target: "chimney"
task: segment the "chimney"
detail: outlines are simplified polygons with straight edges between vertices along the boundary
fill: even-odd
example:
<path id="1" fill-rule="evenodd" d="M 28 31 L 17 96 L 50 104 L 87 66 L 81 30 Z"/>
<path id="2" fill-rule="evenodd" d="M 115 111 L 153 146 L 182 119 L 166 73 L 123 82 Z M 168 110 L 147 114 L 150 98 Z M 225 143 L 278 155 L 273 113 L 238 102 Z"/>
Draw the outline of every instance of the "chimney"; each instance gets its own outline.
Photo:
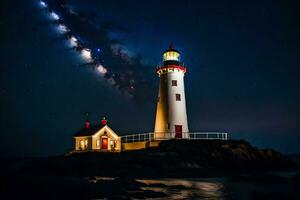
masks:
<path id="1" fill-rule="evenodd" d="M 85 121 L 84 127 L 85 129 L 89 129 L 90 127 L 90 122 L 89 121 Z"/>
<path id="2" fill-rule="evenodd" d="M 103 119 L 101 121 L 101 125 L 105 126 L 107 123 L 107 121 L 104 116 Z"/>
<path id="3" fill-rule="evenodd" d="M 85 130 L 86 129 L 89 129 L 90 127 L 89 114 L 89 112 L 86 112 L 85 115 L 86 115 L 86 119 L 84 125 Z"/>

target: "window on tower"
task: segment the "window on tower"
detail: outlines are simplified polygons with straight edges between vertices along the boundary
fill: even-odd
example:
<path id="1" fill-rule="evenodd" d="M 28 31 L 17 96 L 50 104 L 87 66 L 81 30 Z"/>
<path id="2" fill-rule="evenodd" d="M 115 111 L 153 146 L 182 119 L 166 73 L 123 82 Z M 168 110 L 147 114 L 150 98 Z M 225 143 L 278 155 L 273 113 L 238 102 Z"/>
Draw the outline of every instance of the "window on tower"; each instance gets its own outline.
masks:
<path id="1" fill-rule="evenodd" d="M 172 86 L 177 86 L 177 80 L 172 80 Z"/>
<path id="2" fill-rule="evenodd" d="M 181 101 L 181 95 L 180 94 L 176 94 L 176 101 Z"/>

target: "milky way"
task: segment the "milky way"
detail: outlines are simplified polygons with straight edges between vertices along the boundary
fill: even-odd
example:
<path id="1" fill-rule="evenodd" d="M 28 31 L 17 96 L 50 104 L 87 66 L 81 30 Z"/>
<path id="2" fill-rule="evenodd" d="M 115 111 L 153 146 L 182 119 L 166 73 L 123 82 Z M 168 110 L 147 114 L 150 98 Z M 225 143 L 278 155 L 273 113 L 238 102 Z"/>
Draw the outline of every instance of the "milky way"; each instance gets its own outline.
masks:
<path id="1" fill-rule="evenodd" d="M 142 61 L 145 59 L 139 54 L 129 52 L 123 42 L 110 36 L 112 32 L 119 31 L 119 28 L 110 22 L 101 22 L 95 13 L 87 13 L 79 9 L 77 9 L 67 1 L 63 0 L 56 0 L 51 2 L 41 1 L 37 1 L 41 10 L 47 14 L 49 20 L 47 21 L 48 25 L 53 24 L 58 31 L 69 44 L 70 48 L 79 53 L 86 64 L 77 64 L 80 66 L 93 68 L 95 72 L 100 74 L 113 87 L 119 90 L 125 95 L 130 97 L 138 102 L 145 102 L 145 100 L 154 97 L 148 87 L 152 87 L 152 78 L 153 72 L 150 70 L 154 68 Z"/>

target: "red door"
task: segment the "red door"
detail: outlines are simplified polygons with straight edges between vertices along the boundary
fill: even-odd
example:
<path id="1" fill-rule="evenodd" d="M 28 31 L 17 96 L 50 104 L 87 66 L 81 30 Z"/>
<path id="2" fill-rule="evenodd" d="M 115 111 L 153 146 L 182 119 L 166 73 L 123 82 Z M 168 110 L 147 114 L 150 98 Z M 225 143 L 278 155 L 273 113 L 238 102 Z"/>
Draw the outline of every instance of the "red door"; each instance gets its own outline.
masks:
<path id="1" fill-rule="evenodd" d="M 101 149 L 103 149 L 107 150 L 108 148 L 108 138 L 102 138 L 102 142 Z"/>
<path id="2" fill-rule="evenodd" d="M 182 125 L 175 125 L 175 138 L 182 138 Z"/>

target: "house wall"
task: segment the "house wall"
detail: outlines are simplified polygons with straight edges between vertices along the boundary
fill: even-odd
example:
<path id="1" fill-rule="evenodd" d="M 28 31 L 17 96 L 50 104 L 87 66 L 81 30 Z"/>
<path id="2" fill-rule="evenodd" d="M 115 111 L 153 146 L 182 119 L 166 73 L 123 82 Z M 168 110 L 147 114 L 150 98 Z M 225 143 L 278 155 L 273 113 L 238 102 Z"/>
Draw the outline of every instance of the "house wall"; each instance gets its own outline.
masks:
<path id="1" fill-rule="evenodd" d="M 117 142 L 116 150 L 121 151 L 121 144 L 122 146 L 121 141 L 121 137 L 118 137 Z"/>
<path id="2" fill-rule="evenodd" d="M 74 137 L 75 146 L 75 150 L 79 151 L 83 149 L 80 148 L 80 141 L 83 140 L 88 140 L 87 149 L 85 150 L 101 150 L 102 140 L 102 138 L 108 138 L 108 149 L 106 150 L 110 151 L 114 149 L 111 148 L 111 141 L 116 141 L 115 146 L 115 151 L 121 151 L 121 138 L 108 127 L 107 126 L 100 130 L 92 136 L 84 136 Z M 99 146 L 97 146 L 97 140 L 99 140 Z M 106 135 L 105 133 L 106 131 Z"/>
<path id="3" fill-rule="evenodd" d="M 92 148 L 92 138 L 89 136 L 84 136 L 80 137 L 76 137 L 74 138 L 75 142 L 75 150 L 83 150 L 79 147 L 81 147 L 80 145 L 80 141 L 84 140 L 83 141 L 87 140 L 88 141 L 87 145 L 87 149 L 85 150 L 91 150 Z"/>
<path id="4" fill-rule="evenodd" d="M 104 135 L 104 130 L 103 133 L 98 135 L 93 136 L 92 139 L 92 149 L 95 150 L 101 150 L 102 148 L 102 138 L 108 138 L 108 150 L 110 151 L 112 150 L 111 145 L 111 141 L 116 141 L 115 145 L 115 149 L 113 150 L 120 151 L 121 149 L 121 141 L 120 137 L 115 138 L 108 134 L 106 135 Z M 97 140 L 99 140 L 99 146 L 97 146 Z"/>
<path id="5" fill-rule="evenodd" d="M 101 142 L 100 137 L 92 137 L 92 149 L 95 150 L 100 150 Z M 99 146 L 97 146 L 97 140 L 99 140 Z"/>

